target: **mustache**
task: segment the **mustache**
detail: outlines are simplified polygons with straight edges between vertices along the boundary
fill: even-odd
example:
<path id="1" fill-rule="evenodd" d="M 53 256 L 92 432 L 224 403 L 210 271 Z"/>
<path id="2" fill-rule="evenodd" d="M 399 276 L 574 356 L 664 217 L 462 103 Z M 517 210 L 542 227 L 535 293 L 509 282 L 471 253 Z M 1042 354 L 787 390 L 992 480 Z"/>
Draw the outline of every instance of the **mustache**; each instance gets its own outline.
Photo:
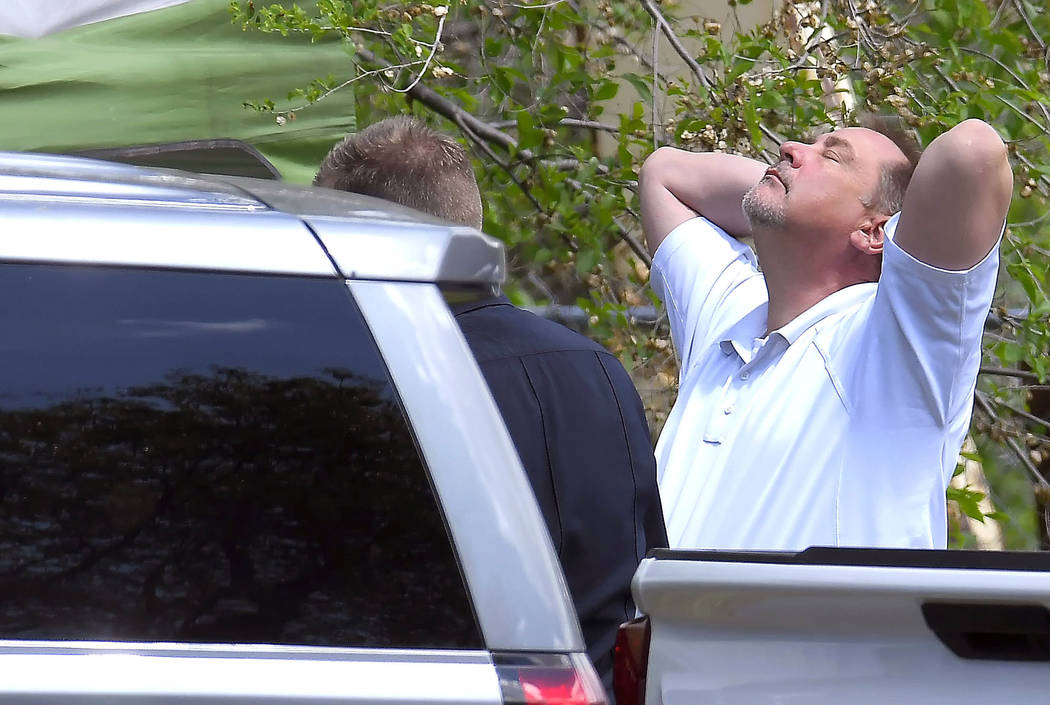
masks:
<path id="1" fill-rule="evenodd" d="M 791 177 L 787 175 L 791 173 L 789 162 L 783 161 L 769 168 L 766 173 L 774 175 L 784 186 L 787 191 L 791 186 Z"/>

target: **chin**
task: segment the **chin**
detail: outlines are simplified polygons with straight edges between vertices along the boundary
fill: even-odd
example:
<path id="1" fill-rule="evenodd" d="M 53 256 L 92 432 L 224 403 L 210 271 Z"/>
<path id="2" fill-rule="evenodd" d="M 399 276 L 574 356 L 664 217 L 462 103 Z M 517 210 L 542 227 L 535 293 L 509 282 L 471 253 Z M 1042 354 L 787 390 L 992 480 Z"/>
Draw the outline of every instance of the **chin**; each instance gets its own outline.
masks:
<path id="1" fill-rule="evenodd" d="M 761 182 L 746 193 L 742 203 L 744 213 L 752 227 L 778 227 L 783 225 L 786 219 L 783 204 L 774 202 L 768 197 L 763 198 L 758 192 Z"/>

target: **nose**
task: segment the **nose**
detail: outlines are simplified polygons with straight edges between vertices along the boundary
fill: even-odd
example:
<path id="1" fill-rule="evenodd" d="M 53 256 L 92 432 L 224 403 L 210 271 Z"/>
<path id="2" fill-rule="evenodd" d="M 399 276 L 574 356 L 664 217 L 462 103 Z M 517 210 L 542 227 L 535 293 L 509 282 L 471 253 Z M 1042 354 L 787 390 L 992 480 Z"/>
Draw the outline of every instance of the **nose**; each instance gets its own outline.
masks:
<path id="1" fill-rule="evenodd" d="M 789 163 L 793 167 L 797 167 L 806 146 L 802 143 L 791 141 L 784 141 L 780 147 L 780 154 L 781 160 Z"/>

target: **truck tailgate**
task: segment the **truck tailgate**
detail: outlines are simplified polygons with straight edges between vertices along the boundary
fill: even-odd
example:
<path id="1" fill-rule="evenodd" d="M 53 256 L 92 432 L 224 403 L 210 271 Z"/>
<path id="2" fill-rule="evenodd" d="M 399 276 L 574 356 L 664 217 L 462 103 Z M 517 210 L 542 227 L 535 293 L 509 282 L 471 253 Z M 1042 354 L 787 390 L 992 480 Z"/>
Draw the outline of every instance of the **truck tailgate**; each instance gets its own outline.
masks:
<path id="1" fill-rule="evenodd" d="M 658 550 L 640 564 L 633 583 L 636 604 L 652 620 L 645 696 L 647 704 L 787 705 L 804 704 L 899 705 L 970 702 L 1050 702 L 1050 556 L 1041 554 L 855 549 L 812 549 L 796 554 Z"/>

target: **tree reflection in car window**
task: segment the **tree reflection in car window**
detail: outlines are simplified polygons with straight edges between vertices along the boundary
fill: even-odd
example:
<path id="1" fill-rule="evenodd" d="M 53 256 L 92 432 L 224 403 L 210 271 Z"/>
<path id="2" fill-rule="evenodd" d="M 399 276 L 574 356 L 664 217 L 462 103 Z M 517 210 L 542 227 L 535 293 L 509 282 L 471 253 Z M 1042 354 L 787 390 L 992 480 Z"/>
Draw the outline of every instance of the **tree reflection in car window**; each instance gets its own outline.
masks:
<path id="1" fill-rule="evenodd" d="M 325 280 L 86 269 L 98 278 L 88 290 L 134 288 L 139 292 L 108 311 L 69 284 L 85 280 L 85 270 L 11 265 L 0 269 L 6 290 L 22 289 L 3 308 L 5 330 L 15 336 L 31 316 L 36 330 L 49 330 L 31 359 L 32 341 L 21 335 L 18 345 L 0 347 L 0 369 L 5 380 L 23 379 L 0 402 L 0 638 L 280 643 L 343 646 L 476 647 L 480 639 L 447 534 L 410 432 L 370 335 L 341 282 Z M 198 328 L 191 344 L 171 344 L 173 336 L 127 335 L 127 320 L 148 321 L 155 330 L 186 328 L 178 321 L 224 320 L 264 321 L 232 336 L 220 326 Z M 50 363 L 75 366 L 48 380 L 36 395 L 24 382 Z M 92 330 L 87 349 L 76 337 L 86 322 L 110 331 Z M 32 297 L 39 287 L 64 288 L 67 297 Z"/>

